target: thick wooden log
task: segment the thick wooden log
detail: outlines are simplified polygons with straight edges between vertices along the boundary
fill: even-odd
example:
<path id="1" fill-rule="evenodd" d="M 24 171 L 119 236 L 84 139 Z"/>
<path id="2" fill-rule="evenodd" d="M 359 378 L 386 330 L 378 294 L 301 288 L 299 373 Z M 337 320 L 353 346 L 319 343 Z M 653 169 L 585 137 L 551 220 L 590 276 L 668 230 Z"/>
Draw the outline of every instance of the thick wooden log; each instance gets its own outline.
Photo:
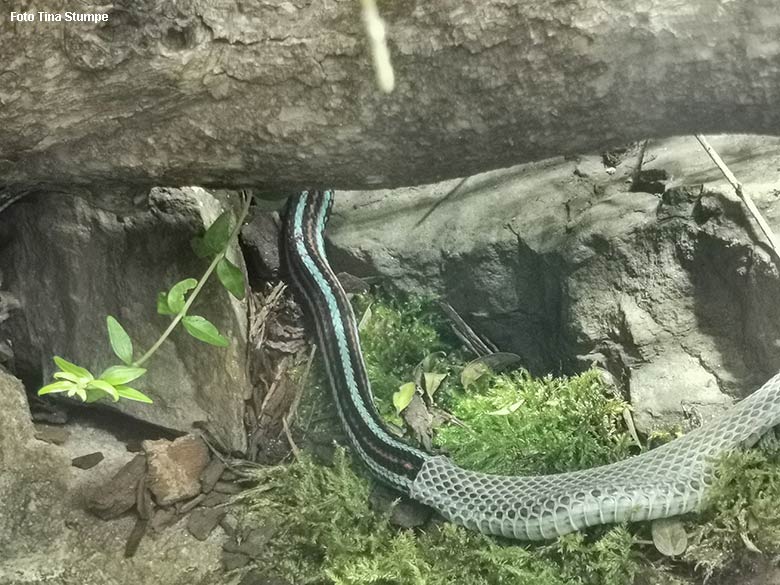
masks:
<path id="1" fill-rule="evenodd" d="M 0 187 L 184 184 L 263 187 L 274 190 L 312 185 L 355 189 L 419 184 L 474 173 L 526 161 L 604 148 L 645 138 L 694 133 L 738 132 L 780 134 L 780 16 L 775 0 L 724 2 L 717 0 L 582 0 L 556 3 L 524 0 L 387 0 L 378 6 L 386 21 L 397 83 L 392 95 L 377 90 L 357 0 L 120 0 L 116 2 L 44 0 L 33 4 L 22 0 L 14 10 L 35 12 L 35 22 L 12 20 L 7 3 L 0 21 Z M 107 23 L 42 22 L 38 10 L 62 14 L 65 10 L 108 14 Z"/>

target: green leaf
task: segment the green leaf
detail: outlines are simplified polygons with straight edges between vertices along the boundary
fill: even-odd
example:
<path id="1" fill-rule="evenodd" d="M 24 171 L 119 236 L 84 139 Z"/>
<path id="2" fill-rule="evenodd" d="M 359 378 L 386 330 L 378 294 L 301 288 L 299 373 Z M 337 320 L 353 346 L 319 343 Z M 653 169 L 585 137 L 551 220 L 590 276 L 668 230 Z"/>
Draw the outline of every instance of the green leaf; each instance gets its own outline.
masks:
<path id="1" fill-rule="evenodd" d="M 399 414 L 410 404 L 415 394 L 416 386 L 414 382 L 410 382 L 400 386 L 398 391 L 393 394 L 393 404 Z"/>
<path id="2" fill-rule="evenodd" d="M 425 386 L 425 390 L 427 394 L 430 398 L 433 398 L 433 395 L 447 376 L 446 374 L 441 374 L 433 372 L 425 372 L 424 375 Z"/>
<path id="3" fill-rule="evenodd" d="M 197 257 L 202 258 L 207 258 L 212 255 L 212 254 L 205 244 L 202 236 L 199 236 L 192 239 L 190 243 L 193 250 Z"/>
<path id="4" fill-rule="evenodd" d="M 57 381 L 44 386 L 36 392 L 40 396 L 51 393 L 65 392 L 75 388 L 76 384 L 72 382 L 68 381 Z"/>
<path id="5" fill-rule="evenodd" d="M 87 397 L 86 392 L 86 388 L 84 384 L 79 383 L 72 386 L 67 392 L 67 397 L 72 397 L 77 394 L 82 401 L 86 401 Z"/>
<path id="6" fill-rule="evenodd" d="M 168 304 L 167 296 L 167 292 L 159 292 L 157 298 L 157 310 L 158 314 L 163 315 L 174 315 L 177 313 L 171 310 Z"/>
<path id="7" fill-rule="evenodd" d="M 103 391 L 95 389 L 87 388 L 86 391 L 86 398 L 85 403 L 93 403 L 105 397 L 105 393 Z"/>
<path id="8" fill-rule="evenodd" d="M 128 386 L 121 385 L 116 387 L 116 389 L 120 397 L 135 401 L 152 404 L 153 400 L 141 392 Z"/>
<path id="9" fill-rule="evenodd" d="M 442 367 L 442 362 L 446 361 L 446 354 L 442 351 L 437 351 L 428 354 L 416 365 L 413 371 L 413 377 L 418 386 L 423 386 L 424 382 L 424 372 L 433 372 Z"/>
<path id="10" fill-rule="evenodd" d="M 133 360 L 133 344 L 130 337 L 120 323 L 114 317 L 109 315 L 106 320 L 110 343 L 115 355 L 123 362 L 129 366 Z"/>
<path id="11" fill-rule="evenodd" d="M 212 254 L 217 254 L 226 248 L 231 232 L 231 212 L 225 211 L 212 223 L 206 231 L 203 237 L 203 246 Z"/>
<path id="12" fill-rule="evenodd" d="M 681 521 L 676 518 L 654 520 L 651 525 L 651 531 L 653 542 L 660 553 L 666 556 L 677 556 L 683 553 L 686 549 L 688 545 L 687 534 Z"/>
<path id="13" fill-rule="evenodd" d="M 506 406 L 493 411 L 486 412 L 487 415 L 492 416 L 507 416 L 512 414 L 524 405 L 525 401 L 521 399 Z"/>
<path id="14" fill-rule="evenodd" d="M 185 302 L 185 294 L 189 291 L 197 286 L 198 281 L 193 278 L 188 278 L 176 283 L 167 294 L 167 300 L 168 308 L 175 314 L 180 312 L 184 308 Z"/>
<path id="15" fill-rule="evenodd" d="M 53 374 L 53 378 L 56 380 L 65 380 L 69 381 L 73 383 L 78 383 L 78 381 L 82 379 L 75 375 L 67 372 L 58 371 Z"/>
<path id="16" fill-rule="evenodd" d="M 123 366 L 113 366 L 108 368 L 100 375 L 99 379 L 113 386 L 125 384 L 140 377 L 145 374 L 147 370 L 139 367 Z"/>
<path id="17" fill-rule="evenodd" d="M 216 271 L 219 279 L 223 286 L 237 299 L 242 300 L 245 295 L 245 285 L 243 272 L 236 266 L 226 258 L 223 257 L 217 265 Z"/>
<path id="18" fill-rule="evenodd" d="M 107 394 L 112 397 L 115 401 L 119 401 L 119 396 L 115 387 L 111 384 L 101 379 L 97 379 L 88 383 L 86 387 L 89 395 L 89 390 L 94 389 L 99 390 Z M 89 397 L 84 399 L 87 401 Z"/>
<path id="19" fill-rule="evenodd" d="M 181 320 L 188 333 L 197 339 L 215 346 L 223 347 L 227 347 L 229 344 L 228 340 L 221 335 L 215 326 L 206 319 L 200 316 L 186 316 Z"/>
<path id="20" fill-rule="evenodd" d="M 93 375 L 86 369 L 70 362 L 58 356 L 54 356 L 53 359 L 56 365 L 63 371 L 74 375 L 81 379 L 89 380 L 93 379 Z"/>

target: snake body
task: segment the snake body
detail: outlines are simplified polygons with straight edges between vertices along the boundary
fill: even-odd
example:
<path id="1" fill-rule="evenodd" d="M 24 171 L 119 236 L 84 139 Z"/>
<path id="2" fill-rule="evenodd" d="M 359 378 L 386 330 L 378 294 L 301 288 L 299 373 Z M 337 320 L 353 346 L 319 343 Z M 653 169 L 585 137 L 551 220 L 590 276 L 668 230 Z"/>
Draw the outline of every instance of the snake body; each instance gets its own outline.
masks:
<path id="1" fill-rule="evenodd" d="M 575 472 L 537 476 L 501 476 L 463 470 L 446 457 L 431 455 L 395 438 L 384 425 L 374 405 L 360 345 L 355 317 L 346 295 L 328 263 L 324 249 L 323 234 L 333 199 L 332 191 L 301 192 L 289 200 L 284 227 L 283 248 L 291 279 L 313 319 L 338 412 L 354 452 L 376 478 L 439 512 L 448 520 L 487 534 L 526 540 L 546 539 L 599 524 L 669 517 L 698 509 L 714 479 L 713 458 L 737 448 L 751 445 L 780 422 L 780 373 L 717 420 L 663 446 L 616 463 Z"/>

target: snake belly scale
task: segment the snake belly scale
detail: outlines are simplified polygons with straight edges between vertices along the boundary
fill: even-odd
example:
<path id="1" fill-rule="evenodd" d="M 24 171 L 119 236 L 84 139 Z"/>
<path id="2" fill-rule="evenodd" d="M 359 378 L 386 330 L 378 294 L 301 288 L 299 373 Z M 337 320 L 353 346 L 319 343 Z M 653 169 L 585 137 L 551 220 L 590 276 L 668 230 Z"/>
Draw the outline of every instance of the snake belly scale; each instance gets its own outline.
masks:
<path id="1" fill-rule="evenodd" d="M 738 403 L 717 420 L 663 446 L 616 463 L 574 472 L 539 476 L 504 476 L 487 474 L 461 469 L 445 456 L 433 456 L 394 437 L 384 425 L 374 405 L 359 341 L 355 316 L 346 295 L 327 260 L 322 236 L 333 201 L 333 191 L 305 191 L 289 199 L 284 225 L 282 248 L 292 283 L 312 317 L 338 413 L 355 454 L 379 480 L 438 511 L 448 520 L 487 534 L 526 540 L 546 539 L 599 524 L 669 517 L 698 509 L 714 479 L 713 458 L 740 447 L 752 445 L 780 421 L 780 373 L 747 398 Z"/>

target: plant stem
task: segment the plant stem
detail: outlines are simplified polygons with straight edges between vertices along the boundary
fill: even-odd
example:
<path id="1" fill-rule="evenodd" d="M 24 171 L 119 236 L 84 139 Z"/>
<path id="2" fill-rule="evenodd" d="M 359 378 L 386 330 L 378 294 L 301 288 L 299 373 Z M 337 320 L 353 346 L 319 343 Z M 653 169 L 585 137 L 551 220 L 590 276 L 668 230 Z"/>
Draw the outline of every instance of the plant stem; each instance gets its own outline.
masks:
<path id="1" fill-rule="evenodd" d="M 147 361 L 159 348 L 162 344 L 170 335 L 182 319 L 184 317 L 210 276 L 216 268 L 219 262 L 225 257 L 230 246 L 240 231 L 244 220 L 247 216 L 252 198 L 248 193 L 244 193 L 244 203 L 236 225 L 230 235 L 224 249 L 216 255 L 198 282 L 196 286 L 188 297 L 182 309 L 175 316 L 167 328 L 158 339 L 143 356 L 133 363 L 134 366 L 139 367 Z"/>

